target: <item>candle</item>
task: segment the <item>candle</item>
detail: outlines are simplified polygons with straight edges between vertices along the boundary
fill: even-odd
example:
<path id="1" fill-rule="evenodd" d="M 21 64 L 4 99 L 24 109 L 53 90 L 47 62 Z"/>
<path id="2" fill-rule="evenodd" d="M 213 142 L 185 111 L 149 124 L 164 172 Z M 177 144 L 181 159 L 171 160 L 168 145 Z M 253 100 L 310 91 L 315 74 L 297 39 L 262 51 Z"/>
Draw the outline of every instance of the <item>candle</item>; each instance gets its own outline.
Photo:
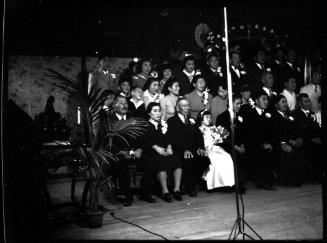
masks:
<path id="1" fill-rule="evenodd" d="M 77 107 L 77 124 L 80 125 L 81 121 L 81 114 L 80 107 Z"/>

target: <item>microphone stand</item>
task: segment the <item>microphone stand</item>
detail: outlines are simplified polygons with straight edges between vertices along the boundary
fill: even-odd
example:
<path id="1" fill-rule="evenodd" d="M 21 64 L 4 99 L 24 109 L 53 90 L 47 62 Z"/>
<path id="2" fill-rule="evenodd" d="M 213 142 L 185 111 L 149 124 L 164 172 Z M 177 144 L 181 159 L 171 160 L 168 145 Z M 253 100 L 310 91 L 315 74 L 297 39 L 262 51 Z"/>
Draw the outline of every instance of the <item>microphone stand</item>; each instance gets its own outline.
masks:
<path id="1" fill-rule="evenodd" d="M 228 92 L 229 106 L 229 110 L 231 122 L 231 134 L 232 154 L 232 158 L 234 166 L 235 190 L 236 207 L 237 213 L 237 217 L 228 239 L 230 240 L 233 234 L 233 240 L 237 239 L 238 235 L 242 235 L 242 239 L 245 240 L 245 235 L 252 240 L 255 239 L 249 235 L 245 231 L 245 225 L 261 240 L 263 240 L 258 234 L 244 219 L 244 206 L 242 197 L 239 192 L 239 188 L 238 175 L 236 159 L 236 152 L 234 147 L 235 143 L 234 117 L 233 107 L 232 90 L 232 83 L 230 69 L 229 58 L 228 35 L 227 13 L 227 9 L 228 8 L 224 7 L 224 18 L 225 36 L 224 40 L 226 49 L 226 56 L 227 76 Z M 240 209 L 240 205 L 239 200 L 241 200 L 242 212 L 241 216 Z"/>

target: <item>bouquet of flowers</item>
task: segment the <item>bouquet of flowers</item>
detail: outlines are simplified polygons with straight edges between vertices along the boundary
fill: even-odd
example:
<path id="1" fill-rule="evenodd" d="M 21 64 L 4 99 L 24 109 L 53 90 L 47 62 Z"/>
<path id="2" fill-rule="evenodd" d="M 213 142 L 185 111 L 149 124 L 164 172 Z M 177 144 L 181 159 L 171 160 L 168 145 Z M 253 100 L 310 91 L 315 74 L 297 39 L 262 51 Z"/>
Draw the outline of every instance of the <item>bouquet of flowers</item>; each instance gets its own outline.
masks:
<path id="1" fill-rule="evenodd" d="M 229 133 L 227 129 L 221 126 L 215 127 L 217 126 L 212 126 L 210 130 L 211 130 L 211 135 L 214 139 L 214 145 L 222 143 L 226 140 L 229 135 Z"/>

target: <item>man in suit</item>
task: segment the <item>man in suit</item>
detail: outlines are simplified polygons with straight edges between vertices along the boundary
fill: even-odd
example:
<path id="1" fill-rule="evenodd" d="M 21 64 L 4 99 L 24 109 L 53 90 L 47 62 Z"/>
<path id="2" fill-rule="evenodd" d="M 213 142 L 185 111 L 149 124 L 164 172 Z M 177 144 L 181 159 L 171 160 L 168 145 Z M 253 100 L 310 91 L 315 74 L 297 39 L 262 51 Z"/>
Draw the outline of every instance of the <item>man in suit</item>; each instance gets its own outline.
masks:
<path id="1" fill-rule="evenodd" d="M 275 190 L 274 183 L 274 172 L 273 143 L 271 131 L 271 120 L 270 122 L 271 114 L 266 111 L 269 102 L 267 94 L 262 90 L 261 90 L 252 96 L 255 102 L 255 106 L 250 110 L 250 114 L 247 116 L 247 120 L 244 121 L 248 132 L 248 141 L 251 141 L 248 148 L 249 156 L 252 160 L 253 166 L 254 166 L 253 170 L 255 183 L 258 188 L 262 188 L 268 190 Z"/>
<path id="2" fill-rule="evenodd" d="M 168 135 L 171 139 L 173 150 L 180 158 L 183 162 L 182 169 L 182 190 L 190 195 L 190 196 L 195 197 L 197 196 L 198 185 L 202 176 L 204 172 L 208 167 L 210 163 L 209 159 L 206 155 L 204 148 L 204 144 L 203 137 L 200 131 L 195 124 L 194 119 L 190 118 L 189 119 L 190 105 L 186 98 L 180 98 L 177 100 L 176 107 L 177 113 L 172 117 L 167 120 L 168 126 Z"/>
<path id="3" fill-rule="evenodd" d="M 108 56 L 100 56 L 99 58 L 99 62 L 100 68 L 97 70 L 89 74 L 88 87 L 88 92 L 91 96 L 90 92 L 94 92 L 98 90 L 99 88 L 102 90 L 113 90 L 115 93 L 117 89 L 117 84 L 116 75 L 112 73 L 109 72 L 110 64 L 110 60 Z"/>
<path id="4" fill-rule="evenodd" d="M 138 143 L 135 139 L 127 138 L 127 140 L 130 146 L 129 146 L 123 141 L 117 137 L 113 137 L 111 151 L 118 157 L 119 161 L 114 163 L 110 166 L 106 166 L 104 170 L 106 174 L 118 176 L 121 189 L 124 193 L 125 197 L 122 202 L 123 206 L 127 207 L 131 205 L 133 201 L 133 195 L 132 191 L 130 187 L 130 178 L 129 174 L 128 165 L 129 161 L 140 158 L 142 151 Z M 116 131 L 120 129 L 128 119 L 131 119 L 127 113 L 128 111 L 128 104 L 126 98 L 123 96 L 117 95 L 113 102 L 113 113 L 107 113 L 107 116 L 103 116 L 97 133 L 95 134 L 96 148 L 106 147 L 108 143 L 108 139 L 106 136 L 107 132 L 105 131 L 108 129 L 112 131 Z"/>
<path id="5" fill-rule="evenodd" d="M 239 87 L 243 85 L 248 83 L 248 76 L 244 66 L 241 62 L 241 58 L 240 53 L 236 52 L 232 52 L 230 55 L 230 69 L 232 81 L 233 90 L 235 93 L 239 93 Z"/>
<path id="6" fill-rule="evenodd" d="M 224 77 L 223 69 L 222 68 L 219 64 L 219 58 L 218 54 L 214 53 L 210 53 L 207 57 L 206 59 L 207 61 L 205 66 L 203 69 L 202 74 L 206 80 L 207 86 L 210 90 L 211 91 L 209 91 L 212 96 L 216 96 L 219 86 L 221 83 Z"/>
<path id="7" fill-rule="evenodd" d="M 287 53 L 285 65 L 281 65 L 276 68 L 275 70 L 276 78 L 276 82 L 275 86 L 277 91 L 280 92 L 282 91 L 284 82 L 289 76 L 293 76 L 296 78 L 297 82 L 297 87 L 296 92 L 299 92 L 299 88 L 303 86 L 304 82 L 303 75 L 303 69 L 297 62 L 297 58 L 295 50 L 291 49 L 290 48 Z"/>
<path id="8" fill-rule="evenodd" d="M 321 80 L 321 72 L 320 68 L 316 68 L 315 66 L 312 71 L 312 78 L 311 83 L 308 84 L 304 86 L 300 89 L 300 93 L 304 93 L 308 94 L 311 100 L 311 109 L 313 112 L 317 112 L 318 106 L 318 97 L 322 96 L 321 95 L 321 88 L 320 84 Z"/>
<path id="9" fill-rule="evenodd" d="M 128 101 L 128 105 L 129 113 L 132 117 L 147 118 L 146 109 L 145 111 L 145 106 L 142 95 L 142 88 L 141 88 L 137 86 L 133 86 L 131 89 L 131 97 Z"/>
<path id="10" fill-rule="evenodd" d="M 261 74 L 266 71 L 271 71 L 271 67 L 268 67 L 267 63 L 266 62 L 266 56 L 264 51 L 262 50 L 257 50 L 256 54 L 254 57 L 254 62 L 249 65 L 248 70 L 248 77 L 249 83 L 251 90 L 252 93 L 256 93 L 261 87 L 262 86 L 261 79 Z"/>
<path id="11" fill-rule="evenodd" d="M 294 118 L 296 122 L 297 135 L 303 139 L 303 150 L 304 156 L 307 162 L 307 169 L 306 167 L 307 175 L 307 179 L 321 179 L 322 157 L 322 144 L 319 125 L 317 119 L 315 115 L 311 110 L 311 102 L 310 98 L 307 93 L 303 93 L 299 95 L 297 103 L 298 103 L 298 106 L 291 114 Z"/>
<path id="12" fill-rule="evenodd" d="M 262 90 L 267 94 L 268 100 L 268 105 L 267 109 L 271 111 L 273 108 L 273 99 L 277 96 L 277 92 L 276 92 L 272 90 L 274 82 L 274 78 L 272 73 L 267 71 L 266 71 L 261 74 Z"/>
<path id="13" fill-rule="evenodd" d="M 296 106 L 296 100 L 297 96 L 295 92 L 296 88 L 296 78 L 291 76 L 286 80 L 285 80 L 284 84 L 284 88 L 281 94 L 285 96 L 286 97 L 289 108 L 289 110 L 294 110 Z"/>
<path id="14" fill-rule="evenodd" d="M 275 151 L 274 151 L 277 164 L 277 168 L 276 172 L 277 176 L 277 181 L 282 185 L 300 187 L 303 181 L 303 176 L 305 160 L 304 161 L 302 153 L 303 147 L 303 140 L 296 132 L 296 122 L 294 117 L 288 115 L 289 110 L 287 100 L 285 96 L 281 94 L 278 94 L 274 101 L 274 109 L 272 113 L 272 125 L 271 129 L 273 130 L 274 145 Z"/>

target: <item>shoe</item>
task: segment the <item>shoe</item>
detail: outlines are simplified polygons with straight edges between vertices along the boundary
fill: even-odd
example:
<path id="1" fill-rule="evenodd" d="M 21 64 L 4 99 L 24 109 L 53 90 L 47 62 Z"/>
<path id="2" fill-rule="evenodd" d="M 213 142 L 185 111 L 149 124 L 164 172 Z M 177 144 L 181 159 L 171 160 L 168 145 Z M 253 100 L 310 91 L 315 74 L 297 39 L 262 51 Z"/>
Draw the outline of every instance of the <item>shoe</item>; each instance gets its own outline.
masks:
<path id="1" fill-rule="evenodd" d="M 197 197 L 198 195 L 197 191 L 195 190 L 191 191 L 187 194 L 191 197 Z"/>
<path id="2" fill-rule="evenodd" d="M 122 204 L 124 207 L 128 207 L 132 205 L 132 201 L 128 199 L 124 199 L 122 202 Z"/>
<path id="3" fill-rule="evenodd" d="M 169 193 L 165 193 L 162 195 L 162 199 L 167 202 L 171 203 L 173 200 L 170 194 Z"/>
<path id="4" fill-rule="evenodd" d="M 181 195 L 180 191 L 177 191 L 173 192 L 173 198 L 178 201 L 182 201 L 183 199 Z"/>
<path id="5" fill-rule="evenodd" d="M 139 200 L 145 201 L 149 203 L 155 203 L 156 202 L 156 198 L 155 200 L 152 196 L 148 195 L 143 195 L 139 197 Z"/>

